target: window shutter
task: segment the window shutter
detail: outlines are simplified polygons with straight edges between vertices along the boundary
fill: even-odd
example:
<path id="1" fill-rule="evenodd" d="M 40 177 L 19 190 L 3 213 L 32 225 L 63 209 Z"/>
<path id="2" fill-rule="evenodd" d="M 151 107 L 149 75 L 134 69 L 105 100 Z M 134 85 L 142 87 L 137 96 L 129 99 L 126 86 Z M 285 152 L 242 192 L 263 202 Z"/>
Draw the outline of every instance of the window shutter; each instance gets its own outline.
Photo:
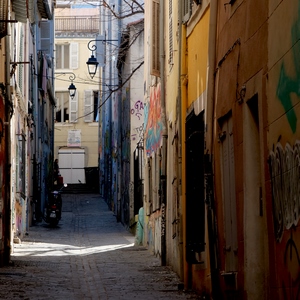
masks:
<path id="1" fill-rule="evenodd" d="M 40 23 L 41 41 L 41 50 L 45 53 L 52 57 L 52 55 L 50 55 L 51 45 L 50 41 L 51 33 L 50 22 L 48 21 L 41 21 Z"/>
<path id="2" fill-rule="evenodd" d="M 173 65 L 173 24 L 172 7 L 172 0 L 169 0 L 169 61 L 168 61 L 170 65 Z"/>
<path id="3" fill-rule="evenodd" d="M 78 69 L 78 60 L 79 50 L 78 43 L 71 43 L 70 46 L 70 63 L 71 69 Z"/>
<path id="4" fill-rule="evenodd" d="M 70 122 L 77 122 L 78 114 L 78 91 L 77 91 L 74 98 L 69 97 L 69 101 L 70 105 L 69 104 L 70 111 L 69 116 Z"/>
<path id="5" fill-rule="evenodd" d="M 182 1 L 183 7 L 182 11 L 183 17 L 183 22 L 187 22 L 191 14 L 192 0 L 184 0 Z"/>
<path id="6" fill-rule="evenodd" d="M 152 0 L 152 18 L 151 22 L 152 26 L 151 31 L 151 40 L 152 44 L 151 55 L 151 65 L 150 74 L 156 76 L 160 76 L 160 71 L 159 50 L 159 1 L 157 0 Z"/>
<path id="7" fill-rule="evenodd" d="M 94 94 L 92 90 L 85 90 L 84 93 L 84 121 L 87 122 L 93 122 L 93 115 L 94 117 L 93 108 L 93 96 Z"/>
<path id="8" fill-rule="evenodd" d="M 5 1 L 0 1 L 0 20 L 7 20 L 8 8 L 8 0 L 3 0 Z M 5 22 L 0 22 L 0 38 L 1 38 L 7 35 L 7 23 Z"/>

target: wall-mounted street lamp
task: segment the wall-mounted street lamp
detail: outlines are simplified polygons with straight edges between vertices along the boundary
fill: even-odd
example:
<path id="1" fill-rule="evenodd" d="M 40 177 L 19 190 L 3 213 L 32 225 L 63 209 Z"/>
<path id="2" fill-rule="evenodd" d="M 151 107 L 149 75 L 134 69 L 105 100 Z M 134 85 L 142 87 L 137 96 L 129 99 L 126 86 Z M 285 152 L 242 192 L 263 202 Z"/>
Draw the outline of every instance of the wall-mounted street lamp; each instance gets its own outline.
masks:
<path id="1" fill-rule="evenodd" d="M 76 92 L 76 88 L 74 84 L 73 85 L 73 81 L 74 81 L 76 77 L 74 73 L 72 72 L 55 72 L 55 74 L 63 74 L 61 75 L 68 74 L 72 74 L 69 77 L 69 78 L 71 82 L 70 86 L 68 88 L 69 92 L 69 96 L 71 97 L 72 100 L 75 96 Z"/>
<path id="2" fill-rule="evenodd" d="M 86 63 L 88 67 L 88 70 L 89 74 L 91 77 L 93 79 L 97 71 L 97 66 L 98 68 L 99 63 L 94 55 L 94 51 L 98 50 L 97 49 L 97 46 L 94 44 L 90 46 L 91 43 L 94 42 L 99 41 L 103 43 L 103 44 L 108 42 L 115 41 L 119 41 L 117 40 L 112 40 L 100 39 L 90 40 L 87 46 L 90 51 L 92 51 L 92 55 L 91 56 Z"/>

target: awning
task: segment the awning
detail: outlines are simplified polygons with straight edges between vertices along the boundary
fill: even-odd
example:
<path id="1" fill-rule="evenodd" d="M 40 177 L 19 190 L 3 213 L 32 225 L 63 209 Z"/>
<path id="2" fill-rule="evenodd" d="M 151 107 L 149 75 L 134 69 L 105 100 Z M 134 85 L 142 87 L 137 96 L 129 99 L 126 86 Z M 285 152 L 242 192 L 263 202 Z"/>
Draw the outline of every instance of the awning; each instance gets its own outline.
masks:
<path id="1" fill-rule="evenodd" d="M 15 0 L 12 2 L 12 6 L 14 13 L 15 11 L 15 19 L 20 22 L 25 23 L 27 22 L 27 1 L 25 0 Z"/>
<path id="2" fill-rule="evenodd" d="M 42 18 L 50 20 L 53 18 L 53 15 L 52 11 L 53 7 L 52 0 L 37 0 L 37 5 L 40 13 L 42 17 Z"/>

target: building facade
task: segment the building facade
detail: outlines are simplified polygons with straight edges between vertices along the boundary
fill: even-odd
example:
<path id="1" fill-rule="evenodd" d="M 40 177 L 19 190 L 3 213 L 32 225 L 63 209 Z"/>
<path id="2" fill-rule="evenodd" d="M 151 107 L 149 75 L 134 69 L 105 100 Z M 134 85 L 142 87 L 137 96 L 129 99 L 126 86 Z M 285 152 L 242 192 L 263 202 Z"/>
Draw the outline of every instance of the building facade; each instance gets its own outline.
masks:
<path id="1" fill-rule="evenodd" d="M 299 182 L 298 143 L 297 139 L 299 106 L 298 96 L 295 86 L 297 79 L 297 48 L 299 1 L 264 2 L 250 1 L 167 1 L 153 1 L 145 2 L 145 130 L 144 134 L 145 170 L 144 206 L 145 212 L 144 243 L 166 263 L 170 264 L 182 278 L 186 287 L 195 289 L 204 295 L 219 299 L 297 299 L 299 292 L 297 283 L 299 279 L 298 232 L 299 223 L 297 203 L 299 197 L 295 188 Z M 172 30 L 177 34 L 172 37 Z"/>
<path id="2" fill-rule="evenodd" d="M 54 105 L 52 72 L 53 34 L 53 2 L 31 1 L 26 2 L 21 1 L 1 1 L 1 67 L 1 101 L 2 109 L 1 122 L 2 126 L 1 151 L 1 242 L 0 250 L 1 264 L 8 264 L 10 255 L 13 250 L 13 242 L 17 242 L 27 232 L 29 227 L 33 222 L 41 219 L 43 206 L 47 198 L 47 193 L 50 187 L 48 181 L 51 170 L 48 163 L 51 159 L 53 148 L 53 141 L 52 114 Z M 44 30 L 45 22 L 49 30 Z"/>
<path id="3" fill-rule="evenodd" d="M 100 88 L 101 77 L 99 77 L 99 73 L 91 80 L 86 63 L 89 57 L 89 52 L 88 45 L 94 45 L 100 28 L 99 8 L 86 5 L 82 3 L 72 4 L 58 3 L 56 8 L 55 31 L 55 90 L 56 106 L 54 118 L 55 138 L 55 144 L 54 146 L 55 156 L 59 161 L 60 172 L 64 182 L 68 184 L 73 184 L 86 183 L 90 185 L 92 179 L 89 173 L 92 171 L 92 176 L 98 177 L 98 132 Z M 71 97 L 68 89 L 71 83 L 75 84 L 76 90 L 75 97 Z M 98 191 L 97 184 L 94 189 Z"/>

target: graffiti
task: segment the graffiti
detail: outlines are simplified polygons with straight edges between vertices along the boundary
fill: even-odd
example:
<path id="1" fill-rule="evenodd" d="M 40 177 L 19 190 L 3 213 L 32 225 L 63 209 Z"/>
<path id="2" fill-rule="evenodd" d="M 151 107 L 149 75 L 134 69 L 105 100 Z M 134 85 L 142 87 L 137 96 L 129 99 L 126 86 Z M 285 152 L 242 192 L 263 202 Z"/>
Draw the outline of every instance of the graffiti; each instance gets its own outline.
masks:
<path id="1" fill-rule="evenodd" d="M 272 190 L 273 208 L 273 215 L 275 235 L 277 241 L 281 241 L 284 229 L 290 229 L 293 225 L 297 226 L 300 216 L 300 141 L 297 141 L 293 148 L 287 143 L 284 150 L 280 143 L 277 144 L 275 150 L 270 153 L 269 160 L 269 165 L 270 169 Z"/>
<path id="2" fill-rule="evenodd" d="M 134 141 L 138 140 L 139 142 L 142 138 L 143 140 L 144 130 L 144 124 L 140 125 L 142 126 L 137 127 L 132 130 L 133 133 L 131 135 L 131 140 Z"/>
<path id="3" fill-rule="evenodd" d="M 298 43 L 300 31 L 299 32 L 300 24 L 300 18 L 298 18 L 296 22 L 293 24 L 291 32 L 293 49 L 293 60 L 294 58 L 293 66 L 295 66 L 296 78 L 292 78 L 287 75 L 284 63 L 283 61 L 280 72 L 279 80 L 277 88 L 277 95 L 284 109 L 291 129 L 295 134 L 297 123 L 297 118 L 292 102 L 292 94 L 297 94 L 295 95 L 300 96 L 299 84 L 300 80 L 300 44 Z M 300 16 L 300 4 L 298 10 L 298 16 Z"/>
<path id="4" fill-rule="evenodd" d="M 288 299 L 293 300 L 299 299 L 300 295 L 300 259 L 299 252 L 298 250 L 295 242 L 291 236 L 287 243 L 284 254 L 284 264 L 288 272 L 288 276 L 286 276 L 283 280 L 283 287 L 284 299 Z M 287 294 L 287 290 L 289 291 Z"/>
<path id="5" fill-rule="evenodd" d="M 166 215 L 165 208 L 165 204 L 163 203 L 162 202 L 161 209 L 161 235 L 163 238 L 166 234 L 166 221 L 165 219 Z"/>
<path id="6" fill-rule="evenodd" d="M 155 255 L 161 255 L 161 217 L 160 217 L 156 219 L 155 220 L 155 241 L 154 250 Z"/>
<path id="7" fill-rule="evenodd" d="M 144 110 L 144 105 L 142 101 L 139 100 L 135 103 L 134 108 L 131 109 L 131 114 L 136 116 L 138 119 L 139 121 L 143 115 L 141 111 Z"/>
<path id="8" fill-rule="evenodd" d="M 145 107 L 145 144 L 146 152 L 147 156 L 150 156 L 152 152 L 153 152 L 160 147 L 160 144 L 162 135 L 162 131 L 163 127 L 161 115 L 160 91 L 160 90 L 160 84 L 156 87 L 150 87 L 150 99 L 149 103 Z"/>

